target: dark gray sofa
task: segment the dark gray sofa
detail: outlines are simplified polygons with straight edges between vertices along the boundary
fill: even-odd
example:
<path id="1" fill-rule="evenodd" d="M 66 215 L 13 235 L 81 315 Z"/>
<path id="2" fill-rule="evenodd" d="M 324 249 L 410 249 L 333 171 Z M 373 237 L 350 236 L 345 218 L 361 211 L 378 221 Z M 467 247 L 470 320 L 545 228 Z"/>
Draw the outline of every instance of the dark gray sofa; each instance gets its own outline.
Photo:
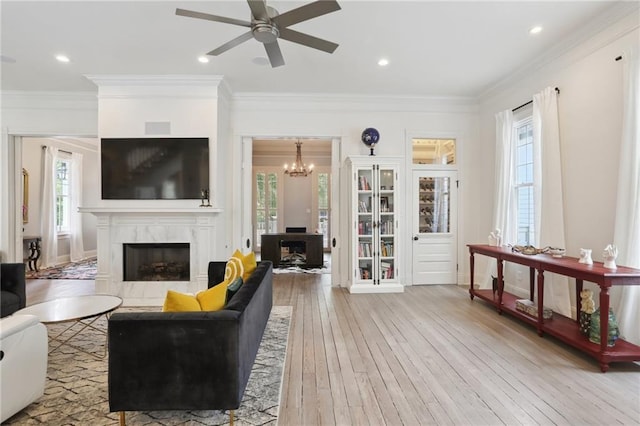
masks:
<path id="1" fill-rule="evenodd" d="M 108 387 L 110 412 L 119 411 L 124 422 L 124 411 L 176 410 L 236 410 L 240 405 L 272 306 L 272 261 L 258 262 L 257 268 L 223 309 L 215 312 L 140 312 L 114 313 L 108 320 Z M 209 287 L 221 282 L 224 275 L 225 262 L 211 262 L 209 266 Z"/>
<path id="2" fill-rule="evenodd" d="M 26 306 L 26 290 L 25 267 L 24 263 L 2 263 L 0 266 L 0 317 L 5 317 L 12 314 Z"/>

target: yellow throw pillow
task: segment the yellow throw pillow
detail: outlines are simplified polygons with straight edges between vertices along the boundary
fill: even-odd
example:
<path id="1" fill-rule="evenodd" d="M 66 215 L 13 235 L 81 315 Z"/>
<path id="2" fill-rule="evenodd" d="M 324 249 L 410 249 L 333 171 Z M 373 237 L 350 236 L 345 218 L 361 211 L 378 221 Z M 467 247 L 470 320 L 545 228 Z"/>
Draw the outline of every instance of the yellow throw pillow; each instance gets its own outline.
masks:
<path id="1" fill-rule="evenodd" d="M 202 291 L 197 294 L 196 297 L 202 311 L 216 311 L 221 309 L 225 306 L 227 287 L 229 283 L 228 281 L 224 281 L 207 290 Z"/>
<path id="2" fill-rule="evenodd" d="M 224 280 L 230 283 L 240 276 L 245 282 L 255 270 L 257 266 L 256 257 L 253 251 L 244 256 L 238 248 L 227 262 L 225 272 Z"/>
<path id="3" fill-rule="evenodd" d="M 243 261 L 244 270 L 244 274 L 242 275 L 243 281 L 246 281 L 255 270 L 257 267 L 256 257 L 253 251 L 248 254 L 244 256 Z"/>
<path id="4" fill-rule="evenodd" d="M 233 254 L 231 258 L 226 263 L 224 280 L 228 282 L 232 282 L 235 278 L 239 277 L 243 277 L 244 273 L 244 268 L 243 261 L 244 257 L 242 253 L 237 249 Z"/>
<path id="5" fill-rule="evenodd" d="M 197 311 L 201 311 L 200 304 L 194 295 L 185 294 L 169 290 L 168 289 L 163 308 L 163 312 L 174 312 Z"/>

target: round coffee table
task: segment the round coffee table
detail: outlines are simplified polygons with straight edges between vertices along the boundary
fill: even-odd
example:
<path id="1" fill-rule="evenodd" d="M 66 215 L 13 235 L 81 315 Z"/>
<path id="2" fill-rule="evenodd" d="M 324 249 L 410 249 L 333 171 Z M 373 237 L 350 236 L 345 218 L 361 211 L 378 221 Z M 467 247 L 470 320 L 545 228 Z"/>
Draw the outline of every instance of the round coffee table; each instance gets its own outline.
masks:
<path id="1" fill-rule="evenodd" d="M 122 305 L 122 299 L 116 296 L 99 294 L 95 295 L 76 296 L 56 299 L 32 305 L 19 310 L 14 314 L 28 314 L 36 316 L 43 324 L 50 324 L 68 322 L 73 322 L 69 327 L 49 339 L 60 343 L 48 352 L 51 353 L 66 345 L 102 359 L 106 354 L 106 338 L 105 340 L 104 353 L 100 356 L 73 345 L 69 341 L 87 328 L 95 330 L 106 336 L 106 331 L 93 325 L 102 315 L 106 316 Z M 63 340 L 62 336 L 77 325 L 79 329 Z"/>

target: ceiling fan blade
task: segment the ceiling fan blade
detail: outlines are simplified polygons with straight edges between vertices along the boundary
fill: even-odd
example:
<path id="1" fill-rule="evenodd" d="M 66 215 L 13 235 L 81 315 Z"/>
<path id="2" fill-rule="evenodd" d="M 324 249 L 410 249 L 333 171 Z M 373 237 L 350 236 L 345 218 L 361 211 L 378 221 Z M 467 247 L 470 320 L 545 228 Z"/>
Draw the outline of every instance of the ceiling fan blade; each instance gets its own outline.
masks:
<path id="1" fill-rule="evenodd" d="M 276 23 L 277 23 L 279 28 L 283 28 L 320 16 L 342 9 L 337 2 L 334 0 L 319 0 L 286 12 L 271 19 Z"/>
<path id="2" fill-rule="evenodd" d="M 251 23 L 246 21 L 214 15 L 209 14 L 205 13 L 182 9 L 177 8 L 176 11 L 176 15 L 194 18 L 207 20 L 226 23 L 246 27 L 251 27 Z"/>
<path id="3" fill-rule="evenodd" d="M 253 36 L 251 31 L 249 31 L 237 37 L 217 48 L 207 53 L 207 55 L 211 55 L 215 56 L 219 55 L 236 46 L 252 38 Z"/>
<path id="4" fill-rule="evenodd" d="M 264 44 L 266 51 L 270 61 L 272 68 L 278 67 L 284 65 L 284 60 L 278 42 L 274 41 L 273 43 Z"/>
<path id="5" fill-rule="evenodd" d="M 279 31 L 279 37 L 286 40 L 299 44 L 324 51 L 332 54 L 339 45 L 335 43 L 322 39 L 287 28 L 281 28 Z"/>
<path id="6" fill-rule="evenodd" d="M 265 0 L 247 0 L 253 16 L 256 20 L 265 21 L 265 22 L 269 21 L 269 17 L 266 5 Z"/>

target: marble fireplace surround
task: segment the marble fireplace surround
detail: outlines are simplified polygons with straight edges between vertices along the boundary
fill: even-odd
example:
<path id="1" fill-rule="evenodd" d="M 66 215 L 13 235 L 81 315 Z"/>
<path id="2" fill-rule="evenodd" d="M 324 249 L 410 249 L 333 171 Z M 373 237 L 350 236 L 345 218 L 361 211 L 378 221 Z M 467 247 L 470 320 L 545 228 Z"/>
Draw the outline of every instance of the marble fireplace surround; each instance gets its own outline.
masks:
<path id="1" fill-rule="evenodd" d="M 80 208 L 80 212 L 94 214 L 97 218 L 97 259 L 96 292 L 122 297 L 124 306 L 161 306 L 169 289 L 181 292 L 194 293 L 207 288 L 207 274 L 209 260 L 215 259 L 216 219 L 221 210 L 217 208 L 136 208 L 114 207 L 98 207 L 94 208 Z M 188 243 L 190 251 L 190 281 L 123 281 L 123 245 L 130 243 Z"/>

